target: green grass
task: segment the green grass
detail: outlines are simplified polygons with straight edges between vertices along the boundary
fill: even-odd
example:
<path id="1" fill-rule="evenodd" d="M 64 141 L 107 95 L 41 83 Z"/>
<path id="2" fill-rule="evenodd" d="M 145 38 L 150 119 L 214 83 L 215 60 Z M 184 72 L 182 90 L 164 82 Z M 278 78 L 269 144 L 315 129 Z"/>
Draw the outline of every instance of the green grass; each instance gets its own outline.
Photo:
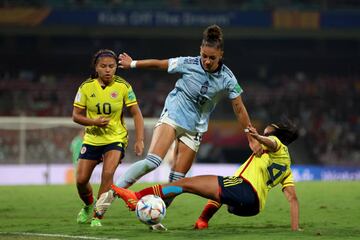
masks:
<path id="1" fill-rule="evenodd" d="M 352 182 L 302 182 L 297 184 L 297 192 L 300 203 L 300 222 L 304 232 L 290 232 L 288 204 L 282 194 L 279 187 L 270 192 L 268 201 L 264 211 L 257 216 L 253 217 L 243 218 L 228 214 L 224 206 L 211 221 L 209 230 L 193 231 L 192 226 L 199 215 L 206 200 L 189 194 L 184 194 L 178 197 L 169 209 L 163 222 L 168 228 L 168 232 L 150 232 L 146 226 L 137 220 L 133 212 L 129 212 L 121 200 L 116 200 L 103 221 L 103 228 L 90 228 L 89 224 L 79 226 L 76 222 L 76 216 L 81 207 L 81 202 L 78 197 L 74 185 L 52 186 L 0 186 L 0 239 L 40 239 L 65 239 L 60 237 L 38 236 L 11 234 L 21 232 L 32 233 L 55 234 L 104 238 L 133 239 L 248 239 L 256 240 L 261 239 L 360 239 L 360 181 Z M 137 183 L 132 189 L 140 189 L 146 185 Z"/>

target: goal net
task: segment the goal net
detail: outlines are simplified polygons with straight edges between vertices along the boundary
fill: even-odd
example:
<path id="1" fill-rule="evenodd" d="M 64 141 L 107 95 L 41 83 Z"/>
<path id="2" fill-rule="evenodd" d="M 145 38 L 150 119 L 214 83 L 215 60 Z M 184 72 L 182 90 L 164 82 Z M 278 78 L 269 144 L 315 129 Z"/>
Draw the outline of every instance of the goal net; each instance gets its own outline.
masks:
<path id="1" fill-rule="evenodd" d="M 70 146 L 72 140 L 83 127 L 73 122 L 71 118 L 57 117 L 0 117 L 0 164 L 46 164 L 71 163 L 72 161 Z M 126 118 L 125 120 L 129 133 L 129 144 L 126 153 L 126 162 L 132 162 L 140 159 L 134 155 L 133 147 L 135 134 L 133 120 Z M 145 146 L 149 146 L 153 129 L 157 119 L 145 119 Z"/>

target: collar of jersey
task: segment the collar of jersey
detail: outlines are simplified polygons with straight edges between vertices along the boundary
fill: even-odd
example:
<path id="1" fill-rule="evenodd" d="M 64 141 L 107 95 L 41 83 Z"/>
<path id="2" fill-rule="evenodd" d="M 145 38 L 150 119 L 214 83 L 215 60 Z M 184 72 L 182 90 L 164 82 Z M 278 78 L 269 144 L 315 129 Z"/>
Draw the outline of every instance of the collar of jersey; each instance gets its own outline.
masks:
<path id="1" fill-rule="evenodd" d="M 220 74 L 222 67 L 223 64 L 221 60 L 219 63 L 219 65 L 217 69 L 213 72 L 209 72 L 205 70 L 203 66 L 201 61 L 201 57 L 199 57 L 199 60 L 201 68 L 207 73 L 210 74 L 215 74 L 213 75 Z"/>

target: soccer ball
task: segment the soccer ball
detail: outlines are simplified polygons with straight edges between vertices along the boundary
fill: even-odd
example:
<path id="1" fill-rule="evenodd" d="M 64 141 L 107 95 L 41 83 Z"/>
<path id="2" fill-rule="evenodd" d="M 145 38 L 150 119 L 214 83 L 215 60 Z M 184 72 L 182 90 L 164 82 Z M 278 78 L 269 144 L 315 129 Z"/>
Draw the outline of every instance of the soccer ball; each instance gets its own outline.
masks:
<path id="1" fill-rule="evenodd" d="M 159 196 L 153 195 L 146 195 L 139 200 L 136 206 L 136 208 L 135 212 L 138 219 L 142 222 L 148 225 L 153 225 L 161 222 L 164 217 L 165 217 L 166 213 L 166 206 L 164 202 Z"/>

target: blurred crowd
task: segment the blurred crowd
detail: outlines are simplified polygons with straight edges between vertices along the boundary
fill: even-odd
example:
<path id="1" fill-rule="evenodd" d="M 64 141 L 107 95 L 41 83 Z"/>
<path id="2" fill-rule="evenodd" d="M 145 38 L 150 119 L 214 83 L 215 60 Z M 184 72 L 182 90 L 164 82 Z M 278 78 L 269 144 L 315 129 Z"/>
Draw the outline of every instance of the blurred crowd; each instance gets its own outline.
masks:
<path id="1" fill-rule="evenodd" d="M 293 74 L 278 75 L 261 79 L 237 79 L 244 90 L 243 98 L 251 117 L 261 131 L 267 122 L 279 118 L 284 113 L 290 118 L 295 119 L 300 128 L 301 138 L 297 148 L 298 152 L 305 151 L 304 159 L 298 157 L 300 163 L 349 166 L 360 166 L 360 109 L 357 105 L 360 101 L 360 76 L 356 75 L 345 76 L 325 75 L 317 75 L 311 76 L 301 72 Z M 84 79 L 78 76 L 62 75 L 64 76 L 46 75 L 37 76 L 31 72 L 25 71 L 16 76 L 10 76 L 10 74 L 2 74 L 0 81 L 0 116 L 71 116 L 73 99 L 80 84 Z M 136 80 L 128 79 L 134 89 L 141 107 L 144 117 L 158 117 L 162 109 L 164 100 L 169 92 L 174 86 L 177 77 L 166 74 L 139 72 L 136 75 Z M 38 137 L 33 137 L 30 131 L 28 143 L 27 142 L 28 153 L 34 152 L 34 156 L 45 150 L 50 154 L 43 158 L 42 162 L 50 158 L 54 162 L 60 162 L 69 158 L 68 144 L 76 133 L 70 128 L 59 135 L 56 128 L 45 135 L 41 132 Z M 237 137 L 240 133 L 233 136 L 224 136 L 224 133 L 213 136 L 210 129 L 209 137 L 205 137 L 203 149 L 199 156 L 200 161 L 221 162 L 226 160 L 223 150 L 217 148 L 227 141 L 237 143 Z M 6 147 L 8 152 L 16 155 L 16 143 L 18 136 L 14 133 L 8 132 L 1 134 L 7 138 L 1 138 L 0 161 L 5 161 L 3 152 Z M 228 120 L 234 120 L 231 105 L 225 101 L 222 101 L 212 117 L 213 122 Z M 50 148 L 58 149 L 57 154 L 52 154 Z M 204 155 L 207 150 L 214 151 Z M 219 146 L 212 147 L 215 142 Z"/>

